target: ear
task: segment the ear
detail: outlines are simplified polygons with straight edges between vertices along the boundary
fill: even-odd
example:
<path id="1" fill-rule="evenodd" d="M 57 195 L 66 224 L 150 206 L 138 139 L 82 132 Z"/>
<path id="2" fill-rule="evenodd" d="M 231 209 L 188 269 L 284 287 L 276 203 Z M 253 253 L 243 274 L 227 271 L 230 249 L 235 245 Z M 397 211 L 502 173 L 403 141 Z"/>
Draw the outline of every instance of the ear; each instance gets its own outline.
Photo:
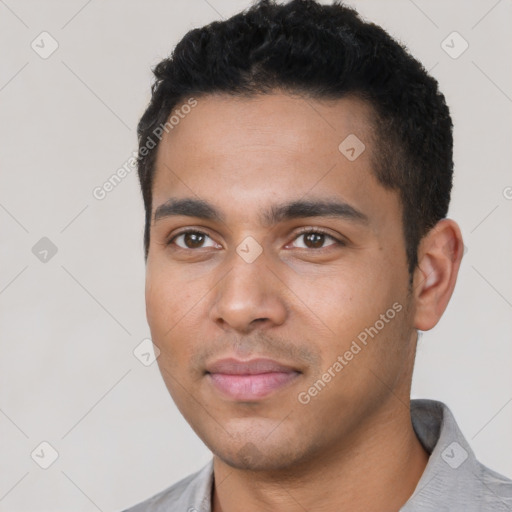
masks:
<path id="1" fill-rule="evenodd" d="M 424 331 L 432 329 L 438 322 L 445 310 L 453 292 L 457 277 L 463 253 L 463 241 L 460 229 L 457 223 L 450 219 L 441 219 L 422 239 L 418 248 L 418 263 L 413 276 L 413 291 L 415 306 L 414 324 L 415 328 Z"/>

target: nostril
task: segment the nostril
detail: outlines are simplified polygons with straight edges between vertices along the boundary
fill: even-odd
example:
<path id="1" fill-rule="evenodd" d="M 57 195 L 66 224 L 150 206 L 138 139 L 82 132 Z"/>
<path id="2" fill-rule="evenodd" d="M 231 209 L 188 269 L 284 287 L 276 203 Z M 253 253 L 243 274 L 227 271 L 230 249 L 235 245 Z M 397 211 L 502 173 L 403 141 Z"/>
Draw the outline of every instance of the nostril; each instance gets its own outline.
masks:
<path id="1" fill-rule="evenodd" d="M 252 323 L 260 322 L 264 322 L 270 319 L 266 318 L 258 318 L 254 320 L 253 319 Z"/>

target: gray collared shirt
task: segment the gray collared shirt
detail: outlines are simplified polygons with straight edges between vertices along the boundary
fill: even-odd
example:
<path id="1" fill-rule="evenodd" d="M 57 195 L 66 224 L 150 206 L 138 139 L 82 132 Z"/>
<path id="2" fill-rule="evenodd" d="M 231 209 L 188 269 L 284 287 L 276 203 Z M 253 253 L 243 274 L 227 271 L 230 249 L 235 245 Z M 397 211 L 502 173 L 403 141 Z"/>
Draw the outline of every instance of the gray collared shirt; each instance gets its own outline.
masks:
<path id="1" fill-rule="evenodd" d="M 430 455 L 428 463 L 412 495 L 399 512 L 472 512 L 483 511 L 512 512 L 512 481 L 488 468 L 477 461 L 474 454 L 459 428 L 449 408 L 442 402 L 423 399 L 411 400 L 411 417 L 414 429 L 418 438 Z M 212 459 L 205 467 L 156 495 L 124 512 L 211 512 L 211 492 L 214 479 Z"/>

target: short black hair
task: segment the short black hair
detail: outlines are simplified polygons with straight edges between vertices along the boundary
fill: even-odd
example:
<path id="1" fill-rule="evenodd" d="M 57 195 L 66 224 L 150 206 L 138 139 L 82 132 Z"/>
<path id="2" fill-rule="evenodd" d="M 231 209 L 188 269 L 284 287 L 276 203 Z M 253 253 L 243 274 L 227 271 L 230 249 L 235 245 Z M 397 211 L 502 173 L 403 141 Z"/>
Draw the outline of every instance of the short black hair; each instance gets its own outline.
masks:
<path id="1" fill-rule="evenodd" d="M 436 81 L 402 44 L 396 41 L 380 26 L 364 21 L 355 10 L 336 1 L 331 5 L 323 5 L 313 0 L 293 0 L 283 4 L 270 0 L 260 0 L 245 10 L 224 21 L 217 21 L 189 31 L 177 45 L 170 57 L 163 60 L 154 68 L 155 79 L 150 102 L 138 125 L 139 154 L 138 171 L 145 208 L 144 250 L 147 259 L 149 247 L 152 204 L 152 190 L 158 141 L 148 150 L 148 141 L 154 139 L 179 103 L 208 94 L 223 93 L 234 96 L 251 96 L 281 91 L 302 95 L 315 99 L 338 99 L 355 96 L 370 105 L 374 115 L 371 123 L 375 134 L 372 155 L 372 172 L 384 187 L 398 190 L 402 208 L 403 229 L 410 277 L 417 265 L 417 251 L 420 240 L 437 222 L 446 216 L 450 200 L 453 170 L 452 150 L 453 146 L 452 123 L 448 107 Z"/>

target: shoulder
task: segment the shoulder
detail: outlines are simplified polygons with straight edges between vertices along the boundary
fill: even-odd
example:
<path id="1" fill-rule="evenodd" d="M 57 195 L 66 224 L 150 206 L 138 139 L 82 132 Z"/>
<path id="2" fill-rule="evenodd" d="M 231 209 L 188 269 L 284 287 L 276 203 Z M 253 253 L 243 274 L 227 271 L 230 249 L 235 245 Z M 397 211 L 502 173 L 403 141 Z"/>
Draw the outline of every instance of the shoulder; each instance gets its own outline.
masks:
<path id="1" fill-rule="evenodd" d="M 508 511 L 512 510 L 512 480 L 496 472 L 477 461 L 474 474 L 475 478 L 474 482 L 475 490 L 479 495 L 475 497 L 481 499 L 481 510 L 504 511 Z"/>
<path id="2" fill-rule="evenodd" d="M 213 465 L 211 460 L 202 469 L 186 477 L 155 495 L 131 508 L 124 510 L 123 512 L 205 512 L 210 510 L 210 499 L 213 474 Z"/>
<path id="3" fill-rule="evenodd" d="M 451 411 L 446 404 L 437 401 L 422 399 L 411 400 L 411 415 L 415 432 L 418 438 L 430 455 L 428 463 L 413 495 L 400 512 L 438 512 L 443 510 L 473 512 L 496 511 L 510 512 L 512 508 L 512 480 L 494 471 L 478 461 L 474 453 L 459 427 Z"/>

